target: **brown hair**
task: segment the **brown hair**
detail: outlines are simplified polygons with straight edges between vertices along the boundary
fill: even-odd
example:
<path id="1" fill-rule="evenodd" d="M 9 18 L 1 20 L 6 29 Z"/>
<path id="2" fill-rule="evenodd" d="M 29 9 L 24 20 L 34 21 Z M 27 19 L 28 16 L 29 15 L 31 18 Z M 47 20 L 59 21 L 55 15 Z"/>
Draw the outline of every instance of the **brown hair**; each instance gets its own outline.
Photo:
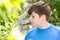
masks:
<path id="1" fill-rule="evenodd" d="M 28 14 L 31 15 L 33 11 L 34 12 L 38 14 L 40 15 L 38 16 L 45 15 L 48 22 L 50 15 L 50 10 L 51 10 L 49 6 L 47 5 L 48 4 L 43 1 L 39 1 L 39 2 L 33 4 L 28 11 Z"/>

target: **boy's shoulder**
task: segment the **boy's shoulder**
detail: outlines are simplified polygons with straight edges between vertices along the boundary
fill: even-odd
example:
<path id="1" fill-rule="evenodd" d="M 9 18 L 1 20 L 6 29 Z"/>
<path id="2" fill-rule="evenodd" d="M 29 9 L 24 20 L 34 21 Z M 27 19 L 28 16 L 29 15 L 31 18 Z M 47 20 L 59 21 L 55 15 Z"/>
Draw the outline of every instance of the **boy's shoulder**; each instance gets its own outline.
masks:
<path id="1" fill-rule="evenodd" d="M 31 33 L 37 30 L 39 28 L 35 27 L 31 29 L 27 32 L 30 33 Z"/>
<path id="2" fill-rule="evenodd" d="M 60 31 L 60 27 L 56 26 L 55 28 L 59 33 Z"/>
<path id="3" fill-rule="evenodd" d="M 58 26 L 53 25 L 54 29 L 60 34 L 60 27 Z"/>
<path id="4" fill-rule="evenodd" d="M 33 34 L 37 29 L 37 27 L 31 29 L 26 33 L 26 37 L 28 36 L 32 36 L 30 35 Z"/>

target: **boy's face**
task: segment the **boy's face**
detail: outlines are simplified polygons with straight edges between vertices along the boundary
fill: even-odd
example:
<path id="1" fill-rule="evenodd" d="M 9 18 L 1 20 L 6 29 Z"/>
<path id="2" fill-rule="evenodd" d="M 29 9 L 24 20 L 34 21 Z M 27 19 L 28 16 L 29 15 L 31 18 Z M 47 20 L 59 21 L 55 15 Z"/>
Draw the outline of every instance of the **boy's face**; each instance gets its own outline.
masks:
<path id="1" fill-rule="evenodd" d="M 37 13 L 33 12 L 32 13 L 30 17 L 30 22 L 32 26 L 38 26 L 43 25 L 41 24 L 45 21 L 46 17 L 43 15 L 39 16 Z"/>

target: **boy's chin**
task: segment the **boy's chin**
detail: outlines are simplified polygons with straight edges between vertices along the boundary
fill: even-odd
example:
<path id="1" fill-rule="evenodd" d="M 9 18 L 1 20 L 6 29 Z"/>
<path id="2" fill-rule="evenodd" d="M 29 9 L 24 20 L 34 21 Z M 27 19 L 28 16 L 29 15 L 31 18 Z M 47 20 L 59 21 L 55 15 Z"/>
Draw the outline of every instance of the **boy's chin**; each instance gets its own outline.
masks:
<path id="1" fill-rule="evenodd" d="M 34 27 L 36 27 L 36 25 L 31 25 Z"/>

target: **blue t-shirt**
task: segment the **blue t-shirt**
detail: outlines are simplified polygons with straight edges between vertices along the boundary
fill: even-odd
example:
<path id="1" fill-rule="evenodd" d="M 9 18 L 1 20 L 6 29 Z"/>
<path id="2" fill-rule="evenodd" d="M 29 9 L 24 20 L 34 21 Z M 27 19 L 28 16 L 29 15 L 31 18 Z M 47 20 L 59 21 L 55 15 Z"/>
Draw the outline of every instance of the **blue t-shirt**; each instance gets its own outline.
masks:
<path id="1" fill-rule="evenodd" d="M 60 40 L 60 29 L 57 27 L 51 24 L 48 28 L 45 29 L 41 29 L 37 27 L 32 29 L 33 30 L 28 31 L 27 36 L 26 34 L 25 40 Z"/>

